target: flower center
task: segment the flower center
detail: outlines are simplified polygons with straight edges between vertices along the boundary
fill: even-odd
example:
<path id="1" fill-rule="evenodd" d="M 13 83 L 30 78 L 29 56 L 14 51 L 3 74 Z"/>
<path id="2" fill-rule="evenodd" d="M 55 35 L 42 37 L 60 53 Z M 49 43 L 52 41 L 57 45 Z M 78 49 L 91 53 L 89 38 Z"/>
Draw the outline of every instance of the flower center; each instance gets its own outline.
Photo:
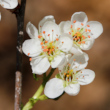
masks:
<path id="1" fill-rule="evenodd" d="M 73 71 L 73 68 L 72 70 L 69 63 L 68 65 L 64 67 L 63 72 L 60 71 L 60 74 L 61 78 L 67 82 L 72 82 L 75 78 L 75 73 L 77 72 Z"/>
<path id="2" fill-rule="evenodd" d="M 49 62 L 53 61 L 55 59 L 53 58 L 60 54 L 60 51 L 57 46 L 58 42 L 59 39 L 57 37 L 55 41 L 50 41 L 52 42 L 47 41 L 40 35 L 37 37 L 41 40 L 41 44 L 43 52 L 40 54 L 46 56 L 48 58 Z M 49 36 L 49 35 L 48 34 L 48 36 Z"/>
<path id="3" fill-rule="evenodd" d="M 81 27 L 80 25 L 76 30 L 75 26 L 75 23 L 78 21 L 73 21 L 73 23 L 70 28 L 71 28 L 71 32 L 68 33 L 73 37 L 73 43 L 74 43 L 79 46 L 81 45 L 79 44 L 85 44 L 85 42 L 86 42 L 89 37 L 90 39 L 90 34 L 91 30 L 89 29 L 85 29 L 87 28 L 82 26 L 85 24 L 81 23 Z M 87 27 L 90 27 L 88 24 Z"/>

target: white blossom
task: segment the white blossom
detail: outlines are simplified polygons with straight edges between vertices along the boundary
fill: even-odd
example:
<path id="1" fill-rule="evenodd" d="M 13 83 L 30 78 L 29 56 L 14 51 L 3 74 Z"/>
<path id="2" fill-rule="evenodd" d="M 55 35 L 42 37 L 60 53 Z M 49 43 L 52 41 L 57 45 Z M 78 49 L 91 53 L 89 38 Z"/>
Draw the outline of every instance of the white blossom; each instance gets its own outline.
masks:
<path id="1" fill-rule="evenodd" d="M 59 28 L 60 27 L 56 24 L 53 16 L 46 16 L 40 21 L 39 26 L 39 32 L 34 25 L 29 22 L 27 25 L 26 30 L 31 39 L 27 40 L 25 40 L 22 46 L 22 49 L 25 54 L 30 57 L 31 57 L 30 60 L 31 61 L 30 64 L 31 64 L 33 73 L 38 74 L 42 74 L 46 72 L 51 65 L 52 68 L 56 68 L 60 65 L 62 65 L 65 60 L 65 53 L 68 53 L 72 46 L 72 42 L 73 42 L 70 35 L 66 34 L 64 34 L 60 35 Z"/>
<path id="2" fill-rule="evenodd" d="M 71 18 L 71 21 L 64 21 L 59 24 L 60 28 L 60 32 L 63 33 L 68 33 L 70 36 L 71 34 L 71 36 L 73 40 L 73 46 L 70 51 L 74 54 L 81 54 L 83 53 L 82 50 L 89 50 L 92 46 L 94 42 L 95 39 L 99 37 L 102 33 L 103 31 L 103 27 L 101 23 L 97 21 L 93 21 L 87 22 L 88 20 L 87 15 L 83 12 L 77 12 L 73 14 Z"/>
<path id="3" fill-rule="evenodd" d="M 0 5 L 4 8 L 8 9 L 12 9 L 16 8 L 18 4 L 18 0 L 0 0 Z"/>
<path id="4" fill-rule="evenodd" d="M 59 74 L 56 75 L 56 78 L 54 78 L 50 80 L 47 82 L 44 90 L 44 94 L 48 97 L 54 99 L 52 98 L 56 98 L 60 96 L 63 92 L 65 92 L 70 95 L 74 96 L 78 94 L 80 90 L 80 85 L 86 85 L 90 83 L 94 80 L 95 76 L 95 75 L 94 71 L 93 71 L 89 69 L 83 69 L 87 66 L 88 62 L 88 55 L 84 53 L 81 55 L 77 55 L 77 56 L 75 55 L 70 58 L 68 62 L 68 59 L 67 62 L 63 65 L 59 67 Z"/>

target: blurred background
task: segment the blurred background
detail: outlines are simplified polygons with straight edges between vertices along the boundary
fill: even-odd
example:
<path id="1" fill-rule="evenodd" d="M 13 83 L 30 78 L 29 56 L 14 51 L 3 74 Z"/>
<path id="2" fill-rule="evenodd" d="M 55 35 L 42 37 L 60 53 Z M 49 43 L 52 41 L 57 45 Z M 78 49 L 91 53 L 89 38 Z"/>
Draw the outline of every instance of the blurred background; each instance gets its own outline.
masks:
<path id="1" fill-rule="evenodd" d="M 25 18 L 25 26 L 26 28 L 26 24 L 30 21 L 37 27 L 40 20 L 45 16 L 49 15 L 53 15 L 55 18 L 58 25 L 61 21 L 70 20 L 71 16 L 74 12 L 83 11 L 87 14 L 88 18 L 89 21 L 93 21 L 92 20 L 101 22 L 103 26 L 104 30 L 103 34 L 97 39 L 96 40 L 91 50 L 85 52 L 89 55 L 89 63 L 87 67 L 87 68 L 91 69 L 96 72 L 96 77 L 94 81 L 90 84 L 85 86 L 81 86 L 81 88 L 80 93 L 76 96 L 70 96 L 66 94 L 61 97 L 58 101 L 50 100 L 40 101 L 34 106 L 33 110 L 68 110 L 66 109 L 73 110 L 110 110 L 110 0 L 27 0 Z M 2 14 L 2 19 L 0 23 L 0 110 L 14 110 L 14 93 L 15 81 L 16 59 L 16 46 L 17 28 L 17 24 L 15 15 L 6 10 L 1 7 L 0 6 L 0 11 Z M 33 77 L 28 57 L 24 55 L 23 56 L 23 81 L 22 100 L 24 104 L 28 101 L 28 100 L 35 92 L 39 86 L 41 82 L 42 81 L 36 82 L 33 78 Z M 29 38 L 26 32 L 25 31 L 25 36 L 24 40 Z"/>

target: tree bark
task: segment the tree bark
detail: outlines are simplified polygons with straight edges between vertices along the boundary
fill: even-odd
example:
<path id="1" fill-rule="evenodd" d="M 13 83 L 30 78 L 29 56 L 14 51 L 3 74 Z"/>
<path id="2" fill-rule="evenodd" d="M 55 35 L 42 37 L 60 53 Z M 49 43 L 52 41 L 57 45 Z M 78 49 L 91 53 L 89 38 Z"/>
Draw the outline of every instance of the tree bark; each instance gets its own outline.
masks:
<path id="1" fill-rule="evenodd" d="M 24 29 L 24 20 L 25 10 L 26 0 L 21 0 L 21 5 L 18 6 L 14 13 L 16 14 L 17 22 L 17 30 L 18 28 L 17 37 L 17 48 L 16 46 L 17 50 L 16 65 L 16 72 L 15 87 L 15 110 L 21 110 L 21 101 L 22 87 L 22 45 L 24 33 L 23 27 Z"/>

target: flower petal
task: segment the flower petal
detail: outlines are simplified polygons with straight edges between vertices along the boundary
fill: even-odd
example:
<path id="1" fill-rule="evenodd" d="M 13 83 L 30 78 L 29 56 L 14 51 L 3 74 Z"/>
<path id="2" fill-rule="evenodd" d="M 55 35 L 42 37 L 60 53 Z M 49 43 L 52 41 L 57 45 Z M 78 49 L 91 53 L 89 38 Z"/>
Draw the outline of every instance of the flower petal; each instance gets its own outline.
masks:
<path id="1" fill-rule="evenodd" d="M 2 7 L 8 9 L 12 9 L 16 8 L 18 4 L 18 0 L 0 0 L 0 3 Z"/>
<path id="2" fill-rule="evenodd" d="M 95 75 L 94 71 L 93 71 L 89 69 L 84 69 L 80 71 L 80 75 L 81 74 L 78 78 L 78 83 L 81 85 L 86 85 L 90 83 L 94 80 L 95 76 Z"/>
<path id="3" fill-rule="evenodd" d="M 48 41 L 52 41 L 56 40 L 57 37 L 58 39 L 59 33 L 59 28 L 57 24 L 51 21 L 47 21 L 46 24 L 45 22 L 42 28 L 42 32 L 43 38 L 47 40 Z"/>
<path id="4" fill-rule="evenodd" d="M 80 47 L 82 50 L 87 50 L 91 49 L 92 45 L 93 46 L 95 39 L 93 38 L 88 38 L 86 42 L 84 43 L 86 44 L 81 44 Z"/>
<path id="5" fill-rule="evenodd" d="M 69 62 L 71 65 L 72 69 L 74 69 L 75 67 L 77 71 L 83 69 L 87 66 L 89 58 L 87 54 L 85 53 L 84 53 L 80 55 L 73 55 L 73 58 L 72 56 Z M 76 68 L 76 67 L 77 67 L 78 68 Z"/>
<path id="6" fill-rule="evenodd" d="M 46 84 L 44 91 L 44 94 L 48 97 L 52 99 L 59 97 L 64 91 L 63 82 L 63 80 L 56 78 L 52 78 L 54 79 L 49 80 Z"/>
<path id="7" fill-rule="evenodd" d="M 34 39 L 32 38 L 38 38 L 38 31 L 36 27 L 30 22 L 29 21 L 26 27 L 26 30 L 28 34 L 30 37 L 30 38 Z"/>
<path id="8" fill-rule="evenodd" d="M 72 49 L 71 47 L 70 52 L 76 55 L 79 55 L 83 53 L 81 49 L 77 46 L 74 44 L 73 43 Z"/>
<path id="9" fill-rule="evenodd" d="M 32 72 L 35 74 L 39 74 L 40 75 L 44 73 L 49 69 L 50 65 L 50 64 L 47 58 L 45 57 L 43 58 L 39 57 L 37 58 L 32 60 L 30 63 L 32 67 Z"/>
<path id="10" fill-rule="evenodd" d="M 51 61 L 51 66 L 52 68 L 56 68 L 64 63 L 66 58 L 65 55 L 66 54 L 61 53 L 60 55 L 56 56 L 52 62 Z"/>
<path id="11" fill-rule="evenodd" d="M 75 20 L 76 21 L 75 26 L 76 28 L 81 26 L 81 22 L 82 23 L 85 25 L 86 24 L 88 20 L 87 16 L 85 12 L 77 12 L 73 14 L 71 18 L 71 20 L 72 24 Z"/>
<path id="12" fill-rule="evenodd" d="M 45 16 L 39 23 L 39 30 L 41 33 L 42 26 L 43 26 L 45 22 L 50 21 L 55 22 L 54 16 L 50 15 L 49 16 Z"/>
<path id="13" fill-rule="evenodd" d="M 58 66 L 58 70 L 62 72 L 64 71 L 64 66 L 66 66 L 68 62 L 72 55 L 71 54 L 67 54 L 65 60 L 64 59 L 62 64 Z"/>
<path id="14" fill-rule="evenodd" d="M 103 31 L 103 27 L 101 23 L 96 21 L 91 21 L 87 23 L 87 25 L 91 26 L 86 28 L 89 29 L 90 29 L 93 37 L 96 39 L 97 38 L 101 35 Z"/>
<path id="15" fill-rule="evenodd" d="M 28 39 L 30 40 L 25 40 L 22 46 L 22 49 L 25 54 L 30 57 L 34 57 L 39 55 L 42 51 L 40 43 L 40 41 L 36 39 Z"/>
<path id="16" fill-rule="evenodd" d="M 63 21 L 59 24 L 60 30 L 61 35 L 63 33 L 68 33 L 68 35 L 70 31 L 71 33 L 71 21 Z"/>
<path id="17" fill-rule="evenodd" d="M 65 92 L 70 95 L 74 96 L 78 94 L 80 90 L 80 85 L 78 84 L 70 84 L 70 85 L 64 88 Z"/>
<path id="18" fill-rule="evenodd" d="M 67 52 L 72 48 L 73 42 L 73 41 L 70 35 L 65 33 L 66 34 L 62 34 L 59 39 L 59 44 L 58 45 L 59 49 L 65 52 Z"/>

